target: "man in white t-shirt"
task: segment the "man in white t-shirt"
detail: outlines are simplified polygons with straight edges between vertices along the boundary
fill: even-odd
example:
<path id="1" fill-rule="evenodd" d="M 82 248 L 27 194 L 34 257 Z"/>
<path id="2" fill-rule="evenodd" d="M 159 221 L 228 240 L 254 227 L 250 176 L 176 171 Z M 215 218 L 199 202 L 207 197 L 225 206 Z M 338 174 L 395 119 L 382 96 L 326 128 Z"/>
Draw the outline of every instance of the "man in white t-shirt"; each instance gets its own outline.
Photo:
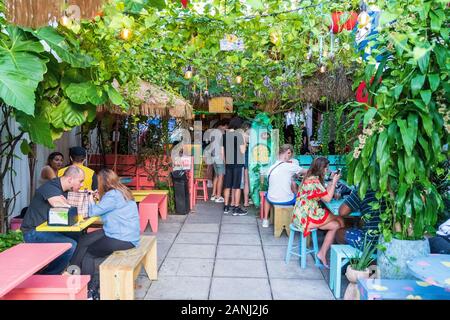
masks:
<path id="1" fill-rule="evenodd" d="M 289 144 L 285 144 L 280 147 L 278 160 L 271 166 L 267 172 L 268 176 L 268 191 L 266 194 L 266 199 L 264 211 L 264 218 L 262 222 L 262 227 L 269 227 L 268 215 L 272 204 L 273 205 L 278 205 L 291 206 L 295 205 L 296 195 L 292 189 L 293 176 L 297 174 L 305 174 L 308 170 L 301 167 L 296 159 L 291 160 L 293 153 L 293 146 Z"/>

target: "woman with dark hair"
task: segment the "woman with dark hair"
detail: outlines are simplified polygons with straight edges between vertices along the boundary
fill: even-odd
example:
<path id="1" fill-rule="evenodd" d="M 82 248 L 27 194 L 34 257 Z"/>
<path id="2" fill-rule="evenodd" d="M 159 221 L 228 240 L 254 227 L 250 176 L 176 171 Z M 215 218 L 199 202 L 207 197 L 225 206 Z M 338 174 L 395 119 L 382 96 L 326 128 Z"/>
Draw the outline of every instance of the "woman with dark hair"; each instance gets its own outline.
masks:
<path id="1" fill-rule="evenodd" d="M 76 251 L 73 256 L 71 263 L 81 268 L 81 274 L 86 275 L 91 275 L 91 280 L 88 287 L 89 295 L 93 300 L 99 298 L 99 280 L 96 274 L 95 263 L 95 258 L 106 257 L 115 251 L 122 250 L 127 250 L 138 246 L 140 237 L 140 229 L 138 209 L 133 197 L 129 189 L 119 181 L 119 178 L 115 172 L 109 169 L 102 169 L 98 175 L 99 189 L 98 193 L 100 200 L 98 204 L 95 203 L 93 194 L 91 195 L 89 207 L 89 216 L 100 216 L 103 222 L 103 229 L 82 236 L 79 240 Z"/>
<path id="2" fill-rule="evenodd" d="M 40 185 L 44 184 L 44 183 L 57 177 L 58 171 L 58 170 L 62 168 L 63 164 L 64 158 L 63 154 L 59 152 L 54 152 L 49 155 L 47 160 L 47 164 L 42 168 L 40 177 L 39 182 Z"/>
<path id="3" fill-rule="evenodd" d="M 332 174 L 332 180 L 328 185 L 326 189 L 324 185 L 324 177 L 329 168 L 329 159 L 321 157 L 315 159 L 305 176 L 298 192 L 296 202 L 293 213 L 293 224 L 302 231 L 305 238 L 309 235 L 311 229 L 319 229 L 328 231 L 317 255 L 317 257 L 327 269 L 328 267 L 326 256 L 328 251 L 334 240 L 337 230 L 344 227 L 343 217 L 335 216 L 326 209 L 322 208 L 319 203 L 321 200 L 327 202 L 332 200 L 336 186 L 341 176 L 340 174 Z"/>

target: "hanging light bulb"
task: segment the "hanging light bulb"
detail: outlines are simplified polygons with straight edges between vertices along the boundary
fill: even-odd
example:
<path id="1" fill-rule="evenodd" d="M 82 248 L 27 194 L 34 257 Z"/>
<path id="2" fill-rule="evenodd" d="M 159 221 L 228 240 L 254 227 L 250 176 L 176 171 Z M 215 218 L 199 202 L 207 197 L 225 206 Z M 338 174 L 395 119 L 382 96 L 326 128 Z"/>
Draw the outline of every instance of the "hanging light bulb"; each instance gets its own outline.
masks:
<path id="1" fill-rule="evenodd" d="M 320 70 L 321 73 L 325 73 L 326 71 L 326 66 L 325 65 L 321 65 Z"/>
<path id="2" fill-rule="evenodd" d="M 125 28 L 121 30 L 120 37 L 124 40 L 126 40 L 130 38 L 131 34 L 131 30 L 127 28 Z"/>
<path id="3" fill-rule="evenodd" d="M 191 79 L 193 75 L 191 66 L 188 66 L 187 71 L 186 69 L 185 76 L 184 74 L 185 79 Z"/>
<path id="4" fill-rule="evenodd" d="M 239 74 L 235 79 L 237 84 L 241 84 L 243 79 L 242 78 Z"/>
<path id="5" fill-rule="evenodd" d="M 63 15 L 60 20 L 60 24 L 65 27 L 67 27 L 70 23 L 70 18 L 65 15 Z"/>

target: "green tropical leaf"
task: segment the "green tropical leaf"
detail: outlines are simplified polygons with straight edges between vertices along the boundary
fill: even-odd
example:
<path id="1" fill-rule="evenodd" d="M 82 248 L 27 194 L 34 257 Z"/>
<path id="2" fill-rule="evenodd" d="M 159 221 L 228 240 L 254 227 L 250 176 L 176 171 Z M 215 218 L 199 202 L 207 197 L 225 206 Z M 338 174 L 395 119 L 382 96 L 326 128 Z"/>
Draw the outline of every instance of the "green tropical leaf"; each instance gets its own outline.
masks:
<path id="1" fill-rule="evenodd" d="M 406 120 L 402 119 L 397 119 L 397 123 L 400 129 L 401 137 L 406 151 L 408 155 L 411 155 L 416 140 L 416 136 L 413 133 L 411 129 L 410 131 Z"/>
<path id="2" fill-rule="evenodd" d="M 105 93 L 100 88 L 96 86 L 91 82 L 76 83 L 73 83 L 67 86 L 65 90 L 66 95 L 71 99 L 74 103 L 83 105 L 84 104 L 91 103 L 95 105 L 100 105 L 106 102 L 107 97 Z"/>
<path id="3" fill-rule="evenodd" d="M 422 88 L 425 80 L 425 76 L 423 75 L 418 75 L 412 79 L 411 82 L 411 89 L 413 93 L 413 95 L 416 95 Z"/>
<path id="4" fill-rule="evenodd" d="M 426 133 L 429 137 L 431 137 L 433 130 L 433 121 L 431 117 L 427 114 L 423 113 L 420 114 L 422 121 L 422 123 Z"/>
<path id="5" fill-rule="evenodd" d="M 53 140 L 52 138 L 50 126 L 46 118 L 40 117 L 33 117 L 24 113 L 19 111 L 16 116 L 16 120 L 20 125 L 20 129 L 25 132 L 28 132 L 30 137 L 31 141 L 36 143 L 41 144 L 49 148 L 54 148 Z"/>
<path id="6" fill-rule="evenodd" d="M 31 32 L 38 38 L 45 41 L 51 49 L 55 51 L 58 56 L 64 61 L 68 63 L 72 66 L 78 68 L 85 68 L 90 66 L 92 62 L 92 58 L 86 55 L 77 52 L 78 48 L 71 48 L 67 42 L 64 37 L 57 33 L 55 29 L 49 26 L 41 28 Z"/>
<path id="7" fill-rule="evenodd" d="M 109 85 L 107 90 L 108 96 L 110 100 L 114 105 L 121 106 L 124 104 L 124 99 L 122 96 L 113 86 Z"/>
<path id="8" fill-rule="evenodd" d="M 27 39 L 24 31 L 15 26 L 9 26 L 5 29 L 9 36 L 6 41 L 0 42 L 0 98 L 8 105 L 29 115 L 33 115 L 35 107 L 35 92 L 40 82 L 42 81 L 47 70 L 46 64 L 47 60 L 37 55 L 45 50 L 39 42 Z"/>
<path id="9" fill-rule="evenodd" d="M 428 79 L 430 86 L 430 88 L 433 92 L 436 91 L 439 85 L 440 81 L 439 75 L 437 74 L 428 74 Z"/>
<path id="10" fill-rule="evenodd" d="M 430 103 L 431 99 L 431 94 L 432 94 L 431 90 L 421 90 L 420 93 L 420 95 L 426 106 L 427 105 Z"/>
<path id="11" fill-rule="evenodd" d="M 20 145 L 20 149 L 23 155 L 27 155 L 31 153 L 32 151 L 32 150 L 27 140 L 25 139 L 23 139 Z"/>
<path id="12" fill-rule="evenodd" d="M 63 117 L 65 124 L 70 127 L 80 126 L 82 124 L 86 121 L 87 113 L 84 109 L 79 106 L 73 104 L 68 100 L 64 99 L 58 107 L 62 109 L 63 111 Z"/>

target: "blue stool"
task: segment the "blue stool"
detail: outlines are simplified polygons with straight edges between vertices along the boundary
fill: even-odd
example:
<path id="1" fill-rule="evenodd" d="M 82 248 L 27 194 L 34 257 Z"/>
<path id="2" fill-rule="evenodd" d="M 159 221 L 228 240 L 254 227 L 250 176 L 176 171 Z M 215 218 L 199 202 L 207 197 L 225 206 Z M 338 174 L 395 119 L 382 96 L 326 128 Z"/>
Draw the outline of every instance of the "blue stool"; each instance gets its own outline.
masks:
<path id="1" fill-rule="evenodd" d="M 329 284 L 330 288 L 333 292 L 336 299 L 340 299 L 341 287 L 341 276 L 342 268 L 349 262 L 349 258 L 361 253 L 359 250 L 349 245 L 332 245 L 331 247 L 330 260 L 331 258 L 330 269 L 330 273 Z M 372 258 L 376 259 L 377 255 L 373 253 Z"/>
<path id="2" fill-rule="evenodd" d="M 315 260 L 315 265 L 320 265 L 319 261 L 317 257 L 317 254 L 319 250 L 318 245 L 317 234 L 316 229 L 312 229 L 311 233 L 313 245 L 313 249 L 307 248 L 307 239 L 303 237 L 303 232 L 297 228 L 291 223 L 289 227 L 290 231 L 289 239 L 285 261 L 287 265 L 290 260 L 290 256 L 295 255 L 300 257 L 300 264 L 302 269 L 306 268 L 306 259 L 308 253 L 313 253 Z M 293 246 L 295 232 L 299 232 L 299 246 Z M 294 250 L 298 248 L 298 251 Z"/>

